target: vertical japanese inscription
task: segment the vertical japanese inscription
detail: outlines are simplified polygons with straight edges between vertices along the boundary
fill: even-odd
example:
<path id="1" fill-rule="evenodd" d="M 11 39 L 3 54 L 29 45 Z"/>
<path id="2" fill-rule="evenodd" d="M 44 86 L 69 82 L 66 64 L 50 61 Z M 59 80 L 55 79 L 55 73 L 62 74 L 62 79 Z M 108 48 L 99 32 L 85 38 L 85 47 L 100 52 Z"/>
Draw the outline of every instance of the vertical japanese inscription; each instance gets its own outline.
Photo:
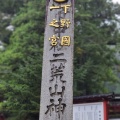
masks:
<path id="1" fill-rule="evenodd" d="M 73 30 L 74 22 L 73 8 L 74 6 L 74 0 L 47 0 L 48 4 L 47 9 L 47 18 L 45 31 L 44 46 L 43 64 L 42 77 L 41 99 L 40 108 L 40 119 L 38 120 L 72 120 L 72 105 L 73 93 L 72 89 L 73 79 L 73 35 L 74 28 Z"/>

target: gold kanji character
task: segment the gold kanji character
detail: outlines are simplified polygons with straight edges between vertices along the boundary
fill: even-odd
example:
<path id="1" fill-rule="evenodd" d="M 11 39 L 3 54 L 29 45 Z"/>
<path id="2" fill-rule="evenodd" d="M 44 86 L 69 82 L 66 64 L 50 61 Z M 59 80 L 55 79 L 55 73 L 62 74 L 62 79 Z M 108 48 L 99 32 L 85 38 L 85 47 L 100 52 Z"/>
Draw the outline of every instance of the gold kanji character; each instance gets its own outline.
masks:
<path id="1" fill-rule="evenodd" d="M 67 13 L 68 8 L 72 5 L 61 5 L 61 8 L 64 8 L 64 13 Z"/>
<path id="2" fill-rule="evenodd" d="M 61 40 L 61 46 L 69 46 L 70 44 L 70 36 L 63 36 Z"/>
<path id="3" fill-rule="evenodd" d="M 61 7 L 59 6 L 52 6 L 51 5 L 50 10 L 55 9 L 59 9 Z"/>
<path id="4" fill-rule="evenodd" d="M 55 23 L 58 23 L 58 21 L 54 19 L 53 20 L 49 25 L 57 28 L 59 27 L 59 25 Z"/>
<path id="5" fill-rule="evenodd" d="M 65 27 L 66 25 L 67 29 L 69 27 L 71 23 L 69 19 L 61 19 L 61 26 L 59 27 Z"/>
<path id="6" fill-rule="evenodd" d="M 63 8 L 64 10 L 65 15 L 66 14 L 68 10 L 68 8 L 72 5 L 62 5 L 60 6 L 52 6 L 51 5 L 50 10 L 54 9 L 58 9 Z"/>
<path id="7" fill-rule="evenodd" d="M 51 40 L 51 46 L 56 46 L 58 42 L 56 41 L 60 38 L 58 36 L 57 38 L 54 34 L 51 38 L 48 39 Z"/>

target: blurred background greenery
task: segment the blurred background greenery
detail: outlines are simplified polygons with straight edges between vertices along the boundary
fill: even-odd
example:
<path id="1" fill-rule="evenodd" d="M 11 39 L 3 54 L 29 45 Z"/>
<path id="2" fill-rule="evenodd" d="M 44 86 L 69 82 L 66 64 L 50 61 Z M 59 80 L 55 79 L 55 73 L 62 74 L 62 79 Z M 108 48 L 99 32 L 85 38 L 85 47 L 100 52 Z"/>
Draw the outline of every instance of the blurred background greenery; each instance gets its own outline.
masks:
<path id="1" fill-rule="evenodd" d="M 8 120 L 39 120 L 40 93 L 41 81 L 42 63 L 43 45 L 44 39 L 45 17 L 46 16 L 45 11 L 46 4 L 45 0 L 0 0 L 0 113 L 3 113 Z M 109 0 L 76 0 L 75 5 L 75 36 L 74 59 L 74 96 L 87 95 L 100 94 L 113 92 L 118 93 L 120 92 L 120 28 L 120 5 L 113 3 Z"/>

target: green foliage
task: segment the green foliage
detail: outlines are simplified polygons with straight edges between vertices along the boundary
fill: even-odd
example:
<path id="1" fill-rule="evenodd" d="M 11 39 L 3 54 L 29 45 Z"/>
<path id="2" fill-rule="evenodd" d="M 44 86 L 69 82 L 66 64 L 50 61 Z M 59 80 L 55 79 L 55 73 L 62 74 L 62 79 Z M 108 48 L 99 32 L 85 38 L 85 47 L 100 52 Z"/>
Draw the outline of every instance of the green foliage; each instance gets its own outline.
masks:
<path id="1" fill-rule="evenodd" d="M 5 43 L 9 44 L 9 39 L 12 32 L 10 30 L 6 29 L 10 24 L 12 18 L 16 13 L 17 12 L 19 11 L 20 7 L 24 5 L 24 0 L 18 0 L 20 1 L 16 0 L 5 0 L 7 1 L 1 0 L 0 3 L 0 7 L 1 5 L 0 10 L 0 40 L 4 42 Z"/>
<path id="2" fill-rule="evenodd" d="M 40 94 L 41 73 L 42 60 L 43 36 L 44 32 L 44 28 L 45 10 L 43 11 L 44 6 L 43 5 L 41 6 L 39 0 L 35 0 L 25 5 L 25 7 L 20 10 L 20 11 L 13 20 L 12 25 L 14 25 L 15 29 L 10 39 L 10 44 L 6 49 L 6 50 L 1 52 L 0 57 L 0 63 L 3 67 L 2 66 L 3 71 L 8 71 L 8 73 L 1 73 L 2 79 L 3 80 L 0 80 L 5 82 L 4 87 L 6 88 L 5 91 L 8 91 L 4 94 L 4 98 L 5 102 L 3 102 L 2 106 L 2 110 L 12 117 L 8 119 L 16 120 L 27 119 L 34 120 L 38 119 L 39 108 Z"/>
<path id="3" fill-rule="evenodd" d="M 7 30 L 6 27 L 9 26 L 11 18 L 8 14 L 8 17 L 7 15 L 0 12 L 0 40 L 3 42 L 8 44 L 9 42 L 9 38 L 11 34 L 11 31 Z M 5 18 L 6 18 L 6 19 L 5 20 Z"/>
<path id="4" fill-rule="evenodd" d="M 20 6 L 23 6 L 24 0 L 18 0 L 20 1 L 16 0 L 5 0 L 7 1 L 1 0 L 0 3 L 0 7 L 1 5 L 0 10 L 0 11 L 4 12 L 2 13 L 12 14 L 16 13 L 19 9 Z"/>
<path id="5" fill-rule="evenodd" d="M 74 71 L 74 95 L 85 95 L 94 94 L 105 93 L 110 92 L 109 88 L 106 84 L 110 83 L 114 83 L 118 82 L 118 78 L 116 73 L 115 72 L 114 68 L 117 63 L 117 61 L 115 55 L 116 52 L 115 49 L 110 49 L 107 44 L 119 43 L 120 41 L 119 42 L 120 35 L 117 28 L 117 22 L 120 22 L 119 21 L 116 16 L 120 7 L 119 5 L 115 5 L 112 3 L 105 0 L 94 0 L 84 1 L 80 0 L 75 2 L 77 3 L 77 4 L 75 16 L 75 52 L 75 57 L 74 66 L 75 64 Z"/>

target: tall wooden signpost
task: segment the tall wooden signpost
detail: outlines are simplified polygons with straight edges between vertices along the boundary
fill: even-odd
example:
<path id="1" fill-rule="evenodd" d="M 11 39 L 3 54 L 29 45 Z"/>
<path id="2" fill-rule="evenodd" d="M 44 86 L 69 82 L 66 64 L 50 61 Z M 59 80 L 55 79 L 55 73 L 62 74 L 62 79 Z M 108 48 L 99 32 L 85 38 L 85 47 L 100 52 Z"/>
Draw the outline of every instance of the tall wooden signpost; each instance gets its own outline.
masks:
<path id="1" fill-rule="evenodd" d="M 46 25 L 45 29 L 44 48 L 43 61 L 42 82 L 41 95 L 40 112 L 40 116 L 39 120 L 73 120 L 72 114 L 73 108 L 73 50 L 74 38 L 73 40 L 74 34 L 74 0 L 47 0 L 47 4 Z"/>

